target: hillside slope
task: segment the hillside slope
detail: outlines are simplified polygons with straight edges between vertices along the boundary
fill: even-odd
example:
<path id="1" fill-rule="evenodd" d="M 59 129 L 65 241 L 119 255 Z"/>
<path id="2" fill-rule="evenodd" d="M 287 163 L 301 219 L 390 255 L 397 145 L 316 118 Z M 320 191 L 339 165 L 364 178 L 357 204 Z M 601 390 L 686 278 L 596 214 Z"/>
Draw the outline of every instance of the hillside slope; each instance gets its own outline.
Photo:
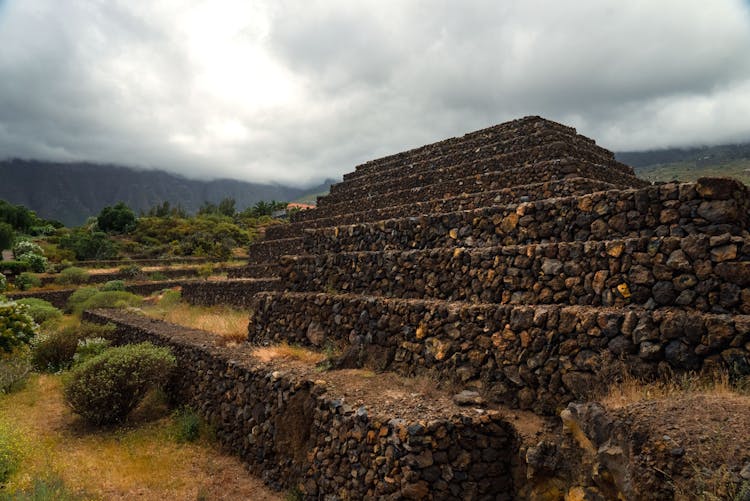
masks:
<path id="1" fill-rule="evenodd" d="M 746 184 L 750 184 L 750 142 L 740 144 L 680 149 L 671 149 L 616 153 L 617 159 L 629 165 L 633 166 L 638 176 L 651 181 L 670 181 L 675 180 L 692 181 L 704 176 L 727 176 L 737 178 Z"/>
<path id="2" fill-rule="evenodd" d="M 55 163 L 30 160 L 8 160 L 0 162 L 0 198 L 15 204 L 21 204 L 36 211 L 41 217 L 58 220 L 68 225 L 77 225 L 83 223 L 87 217 L 97 214 L 103 207 L 122 201 L 137 211 L 145 210 L 166 200 L 173 205 L 179 204 L 189 212 L 195 212 L 205 200 L 216 203 L 229 196 L 235 199 L 237 208 L 241 210 L 262 200 L 290 201 L 311 192 L 315 193 L 325 189 L 321 185 L 307 190 L 280 185 L 252 183 L 228 179 L 205 181 L 195 180 L 157 170 L 138 170 L 126 167 L 81 163 Z"/>

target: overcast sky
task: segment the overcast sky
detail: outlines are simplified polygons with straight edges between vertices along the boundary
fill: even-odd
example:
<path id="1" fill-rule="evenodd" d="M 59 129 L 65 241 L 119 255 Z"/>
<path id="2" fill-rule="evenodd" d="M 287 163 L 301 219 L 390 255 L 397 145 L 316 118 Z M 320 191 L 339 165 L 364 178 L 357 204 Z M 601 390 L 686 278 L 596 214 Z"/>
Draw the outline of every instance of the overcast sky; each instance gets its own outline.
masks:
<path id="1" fill-rule="evenodd" d="M 620 150 L 750 141 L 750 3 L 742 0 L 467 0 L 0 0 L 0 157 L 98 161 L 165 169 L 194 177 L 231 177 L 246 180 L 307 184 L 351 171 L 357 163 L 526 115 L 540 115 L 571 125 L 609 149 Z"/>

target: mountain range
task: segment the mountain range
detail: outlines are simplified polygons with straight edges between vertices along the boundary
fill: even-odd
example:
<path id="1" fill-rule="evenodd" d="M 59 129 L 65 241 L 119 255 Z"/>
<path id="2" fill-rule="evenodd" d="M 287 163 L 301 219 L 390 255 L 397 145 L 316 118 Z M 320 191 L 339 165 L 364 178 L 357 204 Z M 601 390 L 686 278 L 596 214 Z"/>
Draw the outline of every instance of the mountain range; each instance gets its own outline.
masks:
<path id="1" fill-rule="evenodd" d="M 320 186 L 303 189 L 275 184 L 261 184 L 228 179 L 219 179 L 207 181 L 196 180 L 157 170 L 141 170 L 121 166 L 84 163 L 57 163 L 33 160 L 12 159 L 0 162 L 0 199 L 32 209 L 41 217 L 60 221 L 69 226 L 80 225 L 90 216 L 98 214 L 102 208 L 122 201 L 137 212 L 144 211 L 167 200 L 173 206 L 180 205 L 189 213 L 194 213 L 205 202 L 217 203 L 226 198 L 234 198 L 239 211 L 262 200 L 291 201 L 313 193 L 325 192 L 334 180 L 328 180 Z"/>

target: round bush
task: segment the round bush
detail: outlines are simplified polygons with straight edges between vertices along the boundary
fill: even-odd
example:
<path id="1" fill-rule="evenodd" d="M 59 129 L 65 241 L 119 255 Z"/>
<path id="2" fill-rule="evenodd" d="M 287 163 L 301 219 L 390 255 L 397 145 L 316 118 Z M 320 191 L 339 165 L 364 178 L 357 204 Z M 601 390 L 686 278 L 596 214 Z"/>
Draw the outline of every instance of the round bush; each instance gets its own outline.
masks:
<path id="1" fill-rule="evenodd" d="M 0 292 L 2 292 L 6 290 L 7 288 L 7 279 L 4 274 L 0 273 Z"/>
<path id="2" fill-rule="evenodd" d="M 37 333 L 38 327 L 31 316 L 28 313 L 28 307 L 12 302 L 0 302 L 0 351 L 7 353 L 11 353 L 18 347 L 29 345 Z"/>
<path id="3" fill-rule="evenodd" d="M 134 344 L 109 349 L 73 368 L 64 385 L 64 395 L 67 402 L 75 412 L 91 423 L 99 425 L 121 422 L 140 402 L 148 391 L 164 385 L 176 363 L 175 358 L 167 348 L 157 347 L 149 343 Z"/>
<path id="4" fill-rule="evenodd" d="M 30 350 L 28 346 L 25 345 L 14 348 L 11 352 L 0 351 L 0 394 L 9 393 L 20 387 L 26 379 L 31 371 L 32 366 L 30 355 Z"/>
<path id="5" fill-rule="evenodd" d="M 30 270 L 37 273 L 43 273 L 47 270 L 48 262 L 47 258 L 41 255 L 37 254 L 29 253 L 19 255 L 17 259 L 22 262 L 25 262 Z"/>
<path id="6" fill-rule="evenodd" d="M 101 288 L 102 291 L 125 291 L 125 282 L 122 280 L 112 280 L 105 283 Z"/>
<path id="7" fill-rule="evenodd" d="M 23 272 L 16 277 L 14 283 L 17 288 L 21 290 L 27 290 L 41 286 L 41 280 L 37 276 L 32 273 L 27 272 Z"/>
<path id="8" fill-rule="evenodd" d="M 84 302 L 90 298 L 98 293 L 100 291 L 95 287 L 83 287 L 74 291 L 68 299 L 66 306 L 66 311 L 70 312 L 75 311 L 82 311 L 81 306 Z"/>
<path id="9" fill-rule="evenodd" d="M 47 301 L 37 298 L 22 298 L 15 301 L 19 304 L 26 305 L 28 308 L 28 312 L 37 324 L 41 324 L 49 320 L 59 319 L 62 315 L 62 312 Z"/>
<path id="10" fill-rule="evenodd" d="M 121 291 L 101 291 L 91 296 L 81 303 L 73 308 L 73 313 L 79 313 L 85 310 L 99 308 L 124 308 L 132 306 L 140 306 L 144 298 L 129 292 Z"/>
<path id="11" fill-rule="evenodd" d="M 69 267 L 62 270 L 56 279 L 56 283 L 63 285 L 67 285 L 74 284 L 79 285 L 88 282 L 90 276 L 84 269 L 77 267 Z"/>
<path id="12" fill-rule="evenodd" d="M 20 259 L 20 256 L 27 254 L 34 254 L 44 256 L 44 252 L 42 248 L 37 244 L 29 240 L 23 239 L 17 241 L 13 247 L 13 252 L 17 259 Z"/>
<path id="13" fill-rule="evenodd" d="M 84 322 L 79 325 L 63 325 L 52 331 L 41 335 L 33 347 L 32 358 L 33 365 L 37 370 L 55 372 L 69 368 L 73 362 L 77 361 L 77 357 L 82 345 L 91 338 L 102 339 L 114 330 L 113 325 L 102 325 Z M 91 350 L 84 350 L 87 355 L 97 348 L 93 346 Z"/>

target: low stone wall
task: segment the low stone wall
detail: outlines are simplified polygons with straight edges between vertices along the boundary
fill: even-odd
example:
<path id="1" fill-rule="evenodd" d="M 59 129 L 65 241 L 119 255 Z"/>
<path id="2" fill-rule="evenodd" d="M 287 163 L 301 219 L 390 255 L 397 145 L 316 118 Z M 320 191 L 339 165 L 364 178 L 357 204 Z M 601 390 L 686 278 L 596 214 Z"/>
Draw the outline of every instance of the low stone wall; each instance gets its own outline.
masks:
<path id="1" fill-rule="evenodd" d="M 49 302 L 57 308 L 62 309 L 66 307 L 69 298 L 77 289 L 71 288 L 68 289 L 29 291 L 7 294 L 8 299 L 19 299 L 31 297 L 42 299 Z M 190 280 L 167 280 L 161 281 L 127 284 L 125 286 L 125 290 L 132 293 L 145 296 L 164 289 L 179 287 L 194 282 Z"/>
<path id="2" fill-rule="evenodd" d="M 229 279 L 244 278 L 261 278 L 278 276 L 279 268 L 277 262 L 269 262 L 265 263 L 255 264 L 232 269 L 233 270 L 228 271 L 227 275 Z"/>
<path id="3" fill-rule="evenodd" d="M 246 462 L 251 470 L 276 490 L 298 486 L 306 499 L 512 499 L 511 459 L 516 450 L 515 432 L 497 413 L 463 410 L 454 415 L 428 421 L 419 418 L 419 410 L 405 408 L 394 415 L 369 407 L 351 408 L 341 396 L 331 392 L 315 370 L 303 375 L 300 370 L 284 370 L 254 358 L 248 347 L 227 347 L 218 345 L 213 335 L 114 310 L 98 310 L 84 313 L 85 320 L 116 325 L 115 338 L 120 343 L 148 341 L 171 348 L 178 361 L 178 372 L 169 390 L 173 398 L 196 409 L 214 426 L 218 440 Z"/>
<path id="4" fill-rule="evenodd" d="M 428 215 L 306 231 L 304 247 L 311 253 L 395 250 L 415 248 L 503 246 L 545 241 L 598 240 L 672 235 L 680 237 L 695 233 L 746 235 L 750 219 L 750 195 L 745 185 L 730 179 L 703 179 L 695 183 L 671 183 L 634 190 L 599 192 L 579 197 L 552 199 L 449 213 Z"/>
<path id="5" fill-rule="evenodd" d="M 308 215 L 303 218 L 295 217 L 293 223 L 286 225 L 279 225 L 269 228 L 266 233 L 269 238 L 286 238 L 293 235 L 301 235 L 304 229 L 308 229 L 361 223 L 406 217 L 415 217 L 423 214 L 452 212 L 463 210 L 470 210 L 493 205 L 504 205 L 526 201 L 586 194 L 594 192 L 616 189 L 615 185 L 583 178 L 574 178 L 561 181 L 553 181 L 484 192 L 468 193 L 457 196 L 378 209 L 367 210 L 350 213 L 339 212 L 348 208 L 334 205 L 312 211 L 305 211 Z"/>
<path id="6" fill-rule="evenodd" d="M 277 290 L 281 289 L 281 282 L 277 279 L 236 279 L 232 280 L 212 281 L 199 281 L 182 284 L 182 299 L 190 304 L 203 306 L 226 305 L 241 307 L 247 307 L 251 304 L 253 295 L 259 292 Z"/>
<path id="7" fill-rule="evenodd" d="M 292 291 L 345 292 L 404 298 L 425 298 L 492 303 L 624 306 L 630 304 L 691 307 L 703 311 L 738 312 L 750 314 L 750 240 L 725 234 L 713 237 L 696 233 L 685 238 L 667 237 L 541 244 L 471 249 L 455 248 L 406 251 L 346 253 L 283 257 L 281 279 Z"/>
<path id="8" fill-rule="evenodd" d="M 274 263 L 281 255 L 290 255 L 303 253 L 303 240 L 301 236 L 289 238 L 264 240 L 251 244 L 248 251 L 249 255 L 249 265 L 253 265 L 269 263 Z"/>
<path id="9" fill-rule="evenodd" d="M 147 266 L 166 266 L 176 264 L 196 264 L 213 263 L 220 264 L 221 262 L 211 258 L 205 257 L 183 256 L 176 256 L 178 257 L 164 258 L 130 259 L 102 260 L 92 260 L 76 261 L 75 266 L 87 268 L 119 267 L 128 265 Z M 242 260 L 245 258 L 231 257 L 229 259 L 235 261 Z"/>
<path id="10" fill-rule="evenodd" d="M 330 341 L 348 347 L 345 356 L 350 362 L 361 363 L 410 375 L 426 370 L 484 391 L 491 400 L 546 414 L 554 413 L 571 400 L 588 398 L 605 387 L 616 371 L 628 370 L 640 377 L 655 377 L 663 364 L 675 371 L 698 370 L 723 364 L 741 372 L 750 373 L 750 316 L 705 314 L 669 308 L 655 310 L 564 306 L 515 306 L 381 298 L 368 296 L 303 293 L 262 293 L 257 295 L 249 327 L 249 341 L 257 343 L 281 342 L 323 345 Z"/>
<path id="11" fill-rule="evenodd" d="M 185 277 L 195 277 L 199 275 L 200 267 L 190 267 L 188 268 L 175 268 L 159 270 L 141 271 L 135 278 L 132 273 L 126 272 L 116 271 L 105 273 L 93 273 L 89 275 L 88 283 L 92 284 L 103 283 L 114 280 L 142 280 L 152 274 L 158 274 L 162 276 L 166 279 L 171 279 Z M 57 273 L 39 276 L 42 286 L 54 283 L 58 277 Z M 217 274 L 226 273 L 238 267 L 222 265 L 212 267 L 212 273 Z"/>

